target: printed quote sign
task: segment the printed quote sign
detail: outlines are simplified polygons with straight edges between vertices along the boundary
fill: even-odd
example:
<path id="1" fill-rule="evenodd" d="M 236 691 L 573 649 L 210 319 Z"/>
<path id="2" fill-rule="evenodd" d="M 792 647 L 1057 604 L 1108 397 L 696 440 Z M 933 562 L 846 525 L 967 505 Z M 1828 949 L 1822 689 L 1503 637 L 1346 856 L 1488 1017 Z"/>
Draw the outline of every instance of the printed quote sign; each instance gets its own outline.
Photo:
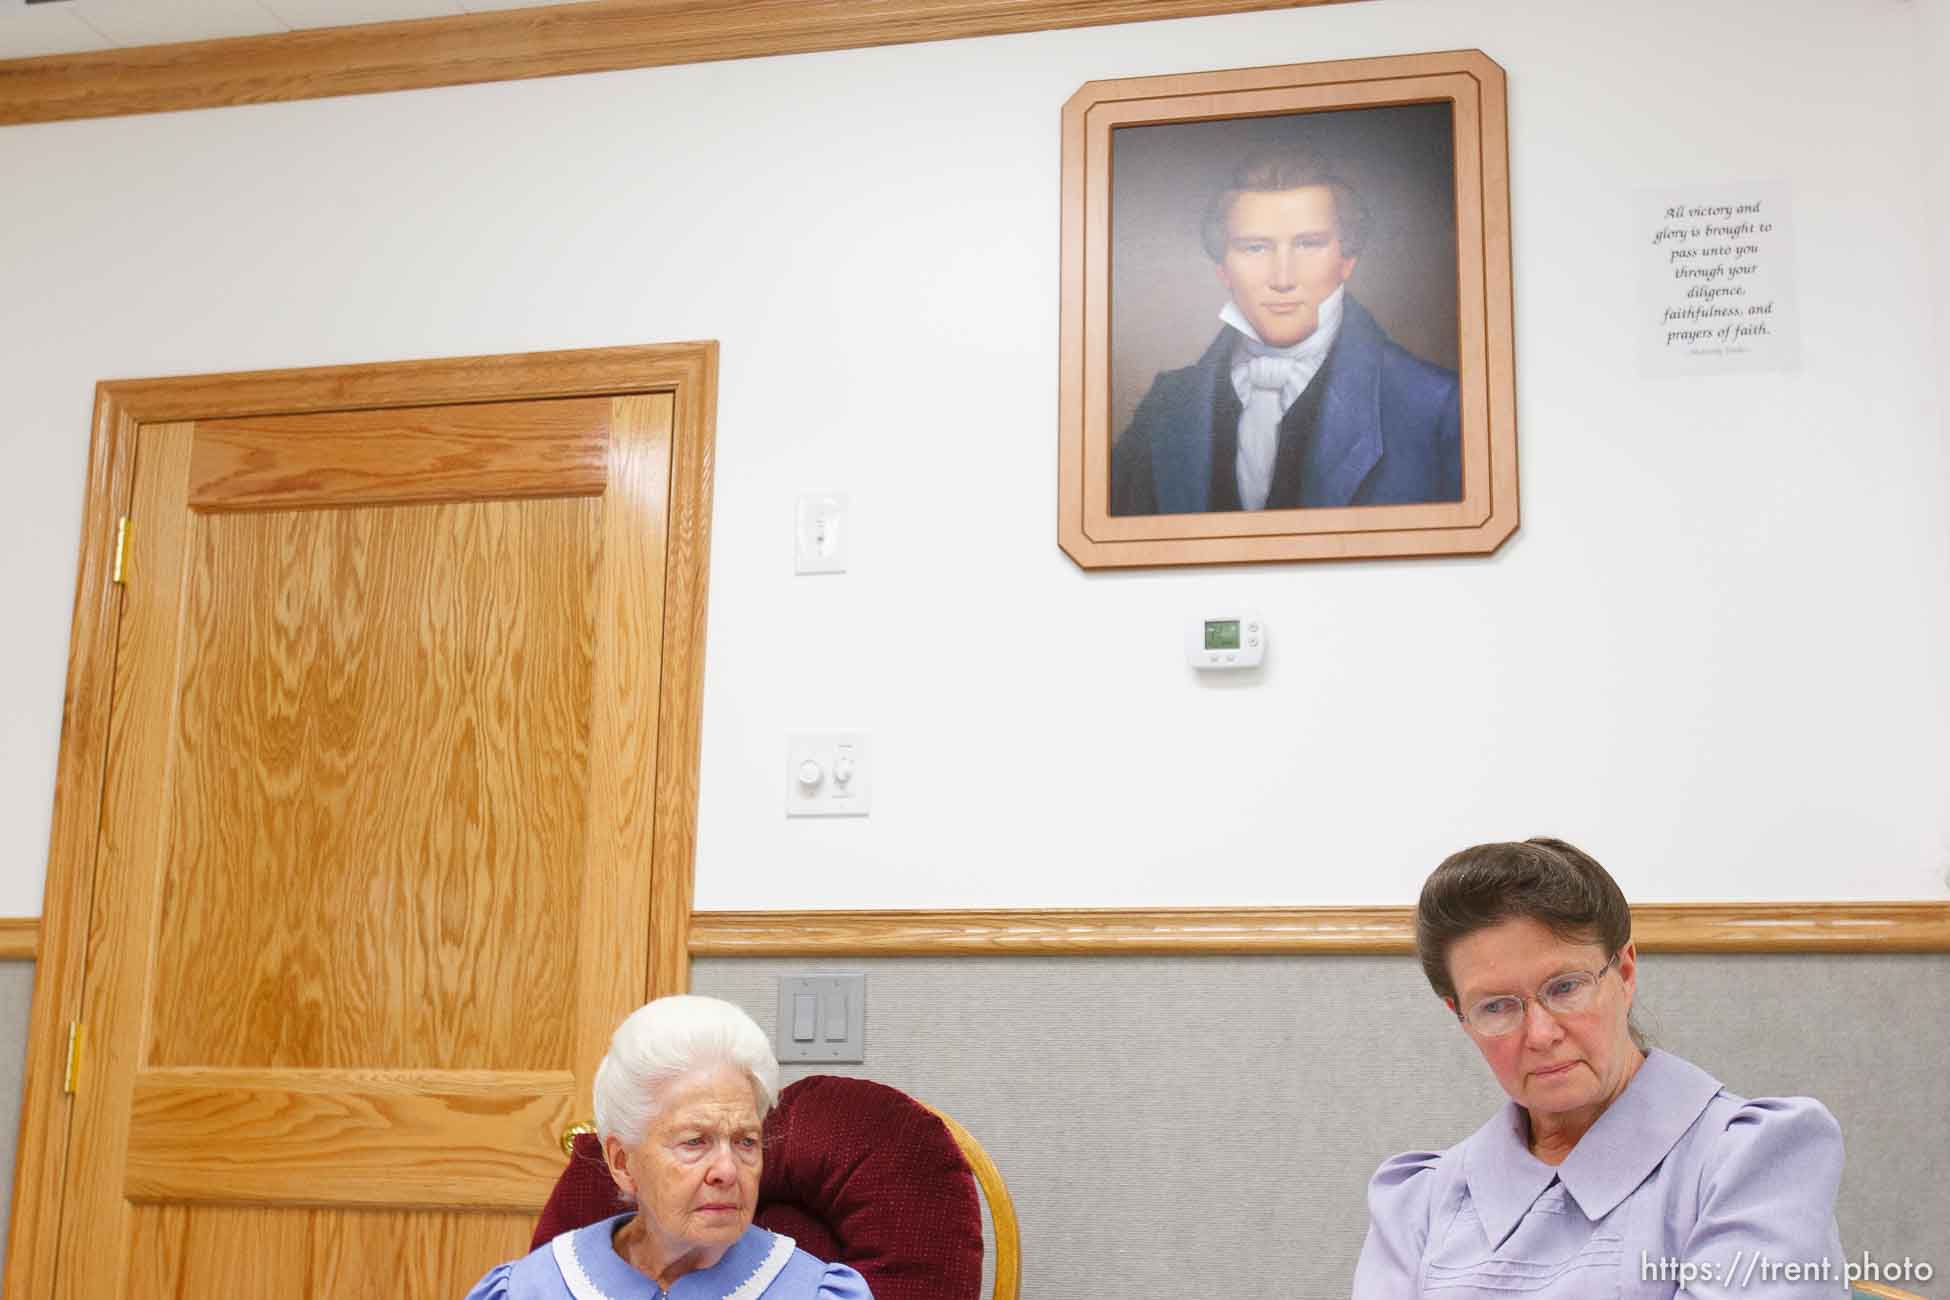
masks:
<path id="1" fill-rule="evenodd" d="M 1641 246 L 1640 371 L 1650 377 L 1793 369 L 1799 366 L 1798 310 L 1792 279 L 1791 205 L 1785 184 L 1709 187 L 1648 195 L 1637 233 Z"/>

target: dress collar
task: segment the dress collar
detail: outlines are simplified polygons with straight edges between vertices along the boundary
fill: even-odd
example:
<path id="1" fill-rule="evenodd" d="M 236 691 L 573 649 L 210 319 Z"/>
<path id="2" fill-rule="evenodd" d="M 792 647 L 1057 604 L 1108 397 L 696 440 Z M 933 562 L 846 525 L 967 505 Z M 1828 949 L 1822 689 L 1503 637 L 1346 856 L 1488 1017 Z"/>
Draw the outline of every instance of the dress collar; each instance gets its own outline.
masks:
<path id="1" fill-rule="evenodd" d="M 1596 1221 L 1617 1207 L 1666 1157 L 1722 1087 L 1718 1081 L 1687 1061 L 1655 1048 L 1627 1085 L 1557 1167 L 1539 1160 L 1528 1151 L 1526 1112 L 1513 1101 L 1507 1101 L 1495 1116 L 1464 1143 L 1464 1178 L 1492 1249 L 1505 1240 L 1552 1181 L 1561 1181 L 1588 1220 Z"/>
<path id="2" fill-rule="evenodd" d="M 794 1239 L 751 1225 L 715 1265 L 682 1276 L 666 1293 L 614 1249 L 614 1234 L 635 1212 L 629 1211 L 557 1236 L 550 1247 L 565 1284 L 576 1300 L 650 1300 L 668 1295 L 673 1300 L 755 1300 L 782 1270 L 794 1251 Z"/>

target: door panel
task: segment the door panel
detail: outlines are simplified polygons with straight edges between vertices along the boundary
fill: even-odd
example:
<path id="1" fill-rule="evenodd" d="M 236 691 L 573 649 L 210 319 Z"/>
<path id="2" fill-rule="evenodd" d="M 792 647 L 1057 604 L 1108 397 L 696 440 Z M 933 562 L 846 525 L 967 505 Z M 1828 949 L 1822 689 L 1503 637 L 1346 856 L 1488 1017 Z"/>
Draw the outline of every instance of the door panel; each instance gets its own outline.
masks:
<path id="1" fill-rule="evenodd" d="M 90 1174 L 65 1200 L 57 1293 L 71 1297 L 457 1295 L 492 1264 L 517 1253 L 561 1163 L 558 1133 L 582 1107 L 610 1029 L 651 990 L 650 900 L 688 893 L 688 882 L 659 884 L 654 858 L 672 398 L 645 395 L 144 425 L 137 431 L 128 584 L 118 634 L 104 804 L 81 1005 L 89 1042 L 66 1166 Z"/>
<path id="2" fill-rule="evenodd" d="M 158 997 L 148 1043 L 150 1066 L 535 1069 L 565 1062 L 574 1034 L 575 919 L 581 902 L 594 593 L 602 503 L 572 499 L 196 516 L 182 626 L 169 845 L 156 976 L 159 990 L 196 989 L 197 997 Z"/>
<path id="3" fill-rule="evenodd" d="M 586 398 L 536 402 L 480 403 L 405 410 L 335 411 L 295 416 L 243 417 L 199 421 L 192 462 L 190 501 L 198 510 L 270 508 L 457 500 L 498 497 L 596 495 L 602 493 L 609 466 L 609 398 Z"/>
<path id="4" fill-rule="evenodd" d="M 310 1266 L 308 1252 L 313 1216 L 310 1210 L 289 1211 L 228 1207 L 209 1209 L 162 1205 L 134 1207 L 129 1216 L 130 1243 L 127 1294 L 162 1297 L 264 1296 L 303 1295 Z M 210 1262 L 228 1259 L 219 1275 Z"/>
<path id="5" fill-rule="evenodd" d="M 534 1224 L 533 1210 L 513 1214 L 413 1211 L 400 1212 L 356 1211 L 318 1215 L 308 1244 L 313 1297 L 458 1297 L 488 1268 L 479 1261 L 499 1262 L 525 1254 Z"/>
<path id="6" fill-rule="evenodd" d="M 432 1205 L 532 1209 L 562 1171 L 559 1135 L 588 1104 L 578 1097 L 573 1073 L 491 1071 L 192 1070 L 145 1070 L 136 1075 L 124 1193 L 131 1201 L 383 1206 Z"/>
<path id="7" fill-rule="evenodd" d="M 133 1212 L 129 1289 L 132 1295 L 249 1300 L 290 1296 L 338 1297 L 344 1300 L 384 1297 L 442 1300 L 458 1296 L 485 1270 L 474 1261 L 510 1259 L 525 1252 L 534 1215 L 422 1211 L 317 1212 L 299 1209 L 201 1208 L 143 1205 Z M 447 1280 L 463 1274 L 468 1280 L 454 1287 Z"/>

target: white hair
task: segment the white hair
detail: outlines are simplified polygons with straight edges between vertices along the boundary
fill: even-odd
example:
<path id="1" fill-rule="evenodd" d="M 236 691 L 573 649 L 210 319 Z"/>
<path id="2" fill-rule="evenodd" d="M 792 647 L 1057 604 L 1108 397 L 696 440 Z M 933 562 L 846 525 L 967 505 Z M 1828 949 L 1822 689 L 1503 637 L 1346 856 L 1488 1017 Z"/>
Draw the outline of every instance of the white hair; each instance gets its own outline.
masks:
<path id="1" fill-rule="evenodd" d="M 706 996 L 675 995 L 653 1000 L 628 1016 L 614 1032 L 608 1052 L 598 1067 L 593 1088 L 594 1116 L 600 1140 L 615 1136 L 632 1149 L 642 1144 L 658 1108 L 658 1094 L 670 1081 L 695 1072 L 730 1066 L 751 1078 L 760 1119 L 771 1109 L 779 1088 L 779 1068 L 767 1036 L 745 1011 L 730 1003 Z"/>

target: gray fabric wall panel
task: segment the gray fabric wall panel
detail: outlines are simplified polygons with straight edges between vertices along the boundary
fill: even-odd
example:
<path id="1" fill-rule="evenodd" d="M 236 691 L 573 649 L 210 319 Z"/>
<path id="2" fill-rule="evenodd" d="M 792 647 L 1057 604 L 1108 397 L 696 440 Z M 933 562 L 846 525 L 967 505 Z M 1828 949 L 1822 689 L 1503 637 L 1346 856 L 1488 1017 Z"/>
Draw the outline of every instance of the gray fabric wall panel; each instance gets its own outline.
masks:
<path id="1" fill-rule="evenodd" d="M 32 961 L 0 961 L 0 1163 L 0 1175 L 11 1190 L 17 1141 L 34 970 Z M 11 1191 L 0 1205 L 0 1250 L 4 1250 L 11 1211 Z"/>
<path id="2" fill-rule="evenodd" d="M 1429 991 L 1412 959 L 1326 956 L 1299 958 L 971 958 L 832 961 L 713 959 L 694 962 L 693 989 L 742 1004 L 773 1031 L 779 974 L 848 970 L 867 972 L 866 1063 L 851 1067 L 786 1067 L 788 1079 L 815 1072 L 857 1073 L 899 1086 L 955 1115 L 983 1142 L 1008 1178 L 1023 1227 L 1025 1300 L 1117 1295 L 1183 1284 L 1196 1273 L 1200 1293 L 1266 1297 L 1345 1295 L 1366 1222 L 1364 1183 L 1379 1159 L 1401 1149 L 1446 1147 L 1476 1129 L 1503 1098 L 1473 1048 Z M 1927 1260 L 1937 1267 L 1936 1296 L 1950 1268 L 1950 1022 L 1950 956 L 1673 956 L 1648 956 L 1641 966 L 1641 1016 L 1658 1044 L 1692 1059 L 1743 1095 L 1811 1094 L 1827 1103 L 1842 1124 L 1849 1151 L 1839 1215 L 1849 1255 Z"/>

